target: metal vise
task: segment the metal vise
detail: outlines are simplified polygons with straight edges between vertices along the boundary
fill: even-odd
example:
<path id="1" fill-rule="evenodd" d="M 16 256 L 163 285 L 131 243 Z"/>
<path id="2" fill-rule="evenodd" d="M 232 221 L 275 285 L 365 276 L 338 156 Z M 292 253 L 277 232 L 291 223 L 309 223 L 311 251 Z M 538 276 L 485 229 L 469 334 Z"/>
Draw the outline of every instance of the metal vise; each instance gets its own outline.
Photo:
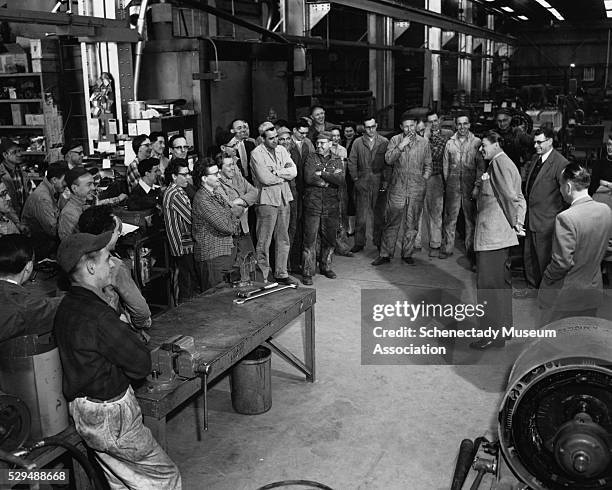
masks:
<path id="1" fill-rule="evenodd" d="M 151 351 L 152 369 L 152 381 L 164 383 L 165 382 L 170 382 L 177 376 L 189 379 L 197 376 L 195 369 L 194 357 L 195 353 L 195 343 L 193 337 L 180 335 L 177 335 L 163 342 L 161 346 Z"/>

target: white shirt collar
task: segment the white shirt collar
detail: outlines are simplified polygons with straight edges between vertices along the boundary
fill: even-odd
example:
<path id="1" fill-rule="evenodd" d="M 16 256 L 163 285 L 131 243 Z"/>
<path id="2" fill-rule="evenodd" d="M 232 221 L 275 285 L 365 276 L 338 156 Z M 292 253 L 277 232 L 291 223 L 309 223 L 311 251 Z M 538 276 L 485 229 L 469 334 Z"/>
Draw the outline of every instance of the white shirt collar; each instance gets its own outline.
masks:
<path id="1" fill-rule="evenodd" d="M 495 155 L 495 156 L 491 158 L 491 161 L 495 160 L 497 157 L 503 153 L 504 153 L 503 150 L 499 152 Z"/>
<path id="2" fill-rule="evenodd" d="M 572 201 L 570 206 L 574 205 L 574 203 L 587 197 L 589 197 L 587 192 L 587 194 L 581 194 L 581 195 L 577 197 Z"/>
<path id="3" fill-rule="evenodd" d="M 551 148 L 550 150 L 545 153 L 541 156 L 543 164 L 546 160 L 547 160 L 554 148 Z"/>
<path id="4" fill-rule="evenodd" d="M 140 179 L 139 180 L 139 184 L 144 190 L 147 195 L 152 189 L 151 185 L 150 187 L 142 178 Z"/>

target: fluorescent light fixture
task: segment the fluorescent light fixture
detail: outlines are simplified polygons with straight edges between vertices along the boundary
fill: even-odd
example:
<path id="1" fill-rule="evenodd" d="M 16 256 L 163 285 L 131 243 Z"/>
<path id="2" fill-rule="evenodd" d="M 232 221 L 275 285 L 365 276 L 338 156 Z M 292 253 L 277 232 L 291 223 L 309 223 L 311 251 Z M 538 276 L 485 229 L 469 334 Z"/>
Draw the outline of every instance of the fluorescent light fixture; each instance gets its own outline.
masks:
<path id="1" fill-rule="evenodd" d="M 545 0 L 536 0 L 537 4 L 538 3 L 545 8 L 549 9 L 553 7 Z"/>
<path id="2" fill-rule="evenodd" d="M 549 10 L 551 14 L 561 21 L 565 20 L 563 16 L 554 8 L 550 8 Z"/>
<path id="3" fill-rule="evenodd" d="M 612 18 L 612 10 L 607 10 L 606 13 L 607 18 Z"/>
<path id="4" fill-rule="evenodd" d="M 612 10 L 612 0 L 604 0 L 605 11 L 606 10 Z"/>
<path id="5" fill-rule="evenodd" d="M 520 20 L 527 21 L 528 19 L 528 17 L 524 15 L 518 15 L 518 17 Z"/>
<path id="6" fill-rule="evenodd" d="M 515 11 L 510 7 L 508 6 L 502 6 L 501 9 L 505 11 L 510 13 Z"/>

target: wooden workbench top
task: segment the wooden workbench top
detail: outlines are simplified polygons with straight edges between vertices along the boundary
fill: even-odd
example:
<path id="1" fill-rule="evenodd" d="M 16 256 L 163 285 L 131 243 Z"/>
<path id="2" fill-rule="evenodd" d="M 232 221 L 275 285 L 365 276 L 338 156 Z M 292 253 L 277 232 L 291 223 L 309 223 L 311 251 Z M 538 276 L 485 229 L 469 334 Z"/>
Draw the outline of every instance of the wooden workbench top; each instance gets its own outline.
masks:
<path id="1" fill-rule="evenodd" d="M 211 295 L 201 295 L 155 318 L 150 333 L 152 347 L 157 347 L 170 338 L 179 334 L 194 337 L 196 349 L 196 360 L 195 367 L 198 372 L 206 372 L 210 380 L 220 374 L 227 368 L 250 352 L 255 347 L 281 329 L 306 310 L 314 305 L 316 298 L 316 289 L 304 288 L 283 290 L 238 306 L 232 302 L 235 297 L 234 290 L 221 291 Z"/>

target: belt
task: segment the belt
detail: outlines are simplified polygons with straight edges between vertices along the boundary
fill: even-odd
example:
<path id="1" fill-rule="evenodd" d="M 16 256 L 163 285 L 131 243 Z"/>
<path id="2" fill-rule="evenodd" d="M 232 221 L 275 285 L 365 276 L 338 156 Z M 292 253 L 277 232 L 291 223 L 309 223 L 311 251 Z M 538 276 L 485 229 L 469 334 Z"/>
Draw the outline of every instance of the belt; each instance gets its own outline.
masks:
<path id="1" fill-rule="evenodd" d="M 121 399 L 125 396 L 127 390 L 125 390 L 125 391 L 118 395 L 109 399 L 105 400 L 103 400 L 91 397 L 86 396 L 76 397 L 78 398 L 82 398 L 88 401 L 96 403 L 109 403 L 117 401 Z"/>

